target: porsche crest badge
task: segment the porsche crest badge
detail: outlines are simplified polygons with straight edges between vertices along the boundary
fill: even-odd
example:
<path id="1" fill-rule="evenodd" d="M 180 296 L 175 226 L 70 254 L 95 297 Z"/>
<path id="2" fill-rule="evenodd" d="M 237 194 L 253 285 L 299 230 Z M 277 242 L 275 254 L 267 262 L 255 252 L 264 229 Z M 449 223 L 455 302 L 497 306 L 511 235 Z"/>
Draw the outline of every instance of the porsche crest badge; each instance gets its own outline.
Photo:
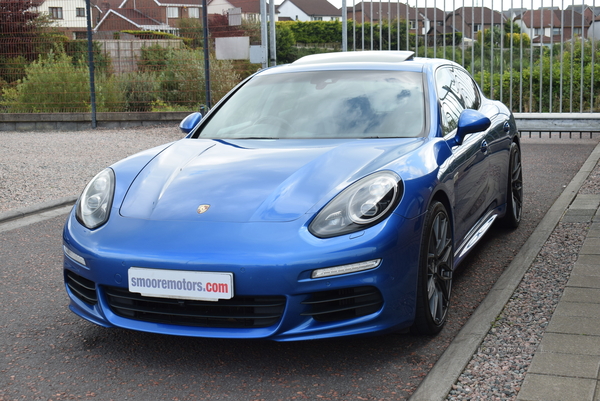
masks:
<path id="1" fill-rule="evenodd" d="M 201 205 L 197 208 L 197 212 L 198 214 L 202 214 L 206 212 L 210 207 L 210 205 L 204 204 L 202 205 Z"/>

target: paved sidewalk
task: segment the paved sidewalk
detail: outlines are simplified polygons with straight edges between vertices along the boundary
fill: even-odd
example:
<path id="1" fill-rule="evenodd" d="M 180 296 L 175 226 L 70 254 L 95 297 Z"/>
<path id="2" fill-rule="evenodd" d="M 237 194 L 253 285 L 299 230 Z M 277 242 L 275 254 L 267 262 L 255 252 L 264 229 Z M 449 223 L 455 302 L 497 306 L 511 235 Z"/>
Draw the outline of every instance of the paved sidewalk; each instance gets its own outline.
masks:
<path id="1" fill-rule="evenodd" d="M 598 144 L 579 171 L 553 205 L 491 290 L 410 398 L 409 401 L 441 401 L 446 399 L 451 389 L 490 330 L 491 325 L 500 314 L 536 257 L 560 221 L 567 222 L 589 222 L 591 226 L 563 294 L 530 365 L 517 397 L 518 401 L 600 401 L 600 194 L 578 194 L 600 159 L 600 144 Z"/>
<path id="2" fill-rule="evenodd" d="M 531 363 L 517 399 L 523 401 L 564 401 L 575 400 L 579 401 L 600 400 L 600 209 L 600 195 L 583 195 L 579 194 L 561 219 L 566 222 L 591 222 L 590 228 L 562 296 Z"/>

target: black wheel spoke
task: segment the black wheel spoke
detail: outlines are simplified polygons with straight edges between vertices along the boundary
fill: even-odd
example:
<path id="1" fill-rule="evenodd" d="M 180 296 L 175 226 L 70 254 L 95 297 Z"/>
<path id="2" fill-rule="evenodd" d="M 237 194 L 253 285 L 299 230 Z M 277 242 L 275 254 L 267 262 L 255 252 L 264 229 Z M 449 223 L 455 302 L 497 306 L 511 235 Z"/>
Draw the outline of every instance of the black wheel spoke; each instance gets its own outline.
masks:
<path id="1" fill-rule="evenodd" d="M 450 297 L 452 286 L 454 254 L 452 224 L 445 207 L 442 203 L 436 201 L 429 206 L 423 232 L 423 241 L 420 253 L 421 259 L 419 263 L 419 284 L 417 294 L 418 303 L 415 320 L 411 332 L 422 334 L 435 334 L 441 330 L 446 320 L 450 303 Z"/>
<path id="2" fill-rule="evenodd" d="M 429 309 L 431 317 L 436 324 L 440 324 L 444 321 L 448 308 L 451 288 L 452 276 L 451 261 L 453 257 L 452 250 L 452 241 L 449 228 L 449 221 L 447 215 L 440 211 L 434 218 L 431 228 L 429 239 L 429 251 L 427 261 L 427 290 Z"/>

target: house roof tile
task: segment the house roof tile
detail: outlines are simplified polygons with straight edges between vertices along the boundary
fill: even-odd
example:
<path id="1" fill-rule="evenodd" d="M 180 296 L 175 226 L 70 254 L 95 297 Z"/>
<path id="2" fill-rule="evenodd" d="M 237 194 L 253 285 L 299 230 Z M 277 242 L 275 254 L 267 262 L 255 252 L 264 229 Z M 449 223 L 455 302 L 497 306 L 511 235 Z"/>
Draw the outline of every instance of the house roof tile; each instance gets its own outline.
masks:
<path id="1" fill-rule="evenodd" d="M 301 10 L 308 16 L 341 16 L 341 10 L 337 8 L 330 3 L 326 0 L 284 0 L 287 2 L 291 2 Z"/>
<path id="2" fill-rule="evenodd" d="M 521 18 L 520 18 L 527 27 L 531 29 L 534 28 L 540 28 L 559 27 L 563 26 L 570 27 L 580 27 L 589 25 L 584 18 L 582 23 L 582 14 L 569 10 L 551 10 L 545 9 L 543 10 L 532 10 L 525 12 Z M 564 24 L 560 22 L 564 20 Z"/>
<path id="3" fill-rule="evenodd" d="M 392 19 L 400 17 L 401 18 L 407 18 L 412 20 L 421 19 L 416 10 L 416 9 L 404 3 L 376 2 L 361 2 L 356 4 L 354 8 L 356 12 L 361 12 L 361 11 L 373 21 L 377 21 L 382 19 L 387 20 L 388 18 Z"/>
<path id="4" fill-rule="evenodd" d="M 462 7 L 457 9 L 453 12 L 448 14 L 447 19 L 451 19 L 453 15 L 461 15 L 466 23 L 470 25 L 473 24 L 494 24 L 506 21 L 506 17 L 501 13 L 486 7 Z"/>

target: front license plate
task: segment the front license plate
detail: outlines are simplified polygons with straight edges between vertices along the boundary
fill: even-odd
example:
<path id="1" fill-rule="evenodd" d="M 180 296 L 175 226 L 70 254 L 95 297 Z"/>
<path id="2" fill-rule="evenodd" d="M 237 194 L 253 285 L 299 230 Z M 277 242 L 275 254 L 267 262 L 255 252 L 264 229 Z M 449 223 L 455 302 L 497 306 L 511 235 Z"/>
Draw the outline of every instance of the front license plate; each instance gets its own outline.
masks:
<path id="1" fill-rule="evenodd" d="M 131 267 L 128 271 L 129 292 L 139 293 L 145 296 L 154 297 L 184 299 L 198 300 L 217 301 L 220 299 L 231 299 L 233 296 L 233 273 L 187 271 L 152 269 L 136 267 Z"/>

